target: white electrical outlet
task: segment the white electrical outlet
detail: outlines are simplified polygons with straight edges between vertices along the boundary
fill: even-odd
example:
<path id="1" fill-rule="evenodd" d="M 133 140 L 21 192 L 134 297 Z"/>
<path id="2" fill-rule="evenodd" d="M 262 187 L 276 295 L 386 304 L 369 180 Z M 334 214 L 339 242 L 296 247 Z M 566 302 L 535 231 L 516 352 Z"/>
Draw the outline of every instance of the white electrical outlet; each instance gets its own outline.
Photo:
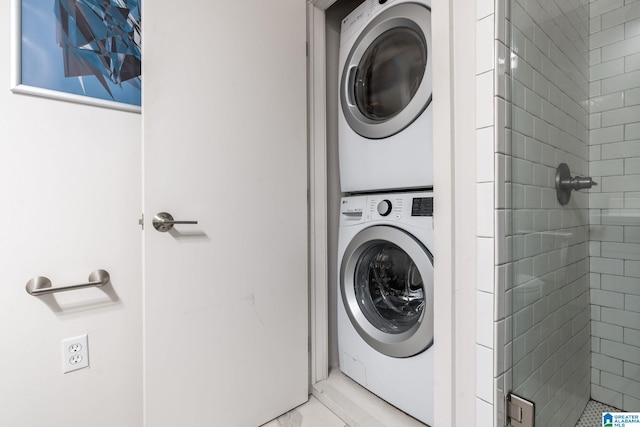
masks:
<path id="1" fill-rule="evenodd" d="M 77 337 L 64 339 L 62 342 L 62 351 L 63 373 L 71 372 L 80 369 L 85 368 L 89 366 L 88 349 L 88 336 L 85 334 Z"/>

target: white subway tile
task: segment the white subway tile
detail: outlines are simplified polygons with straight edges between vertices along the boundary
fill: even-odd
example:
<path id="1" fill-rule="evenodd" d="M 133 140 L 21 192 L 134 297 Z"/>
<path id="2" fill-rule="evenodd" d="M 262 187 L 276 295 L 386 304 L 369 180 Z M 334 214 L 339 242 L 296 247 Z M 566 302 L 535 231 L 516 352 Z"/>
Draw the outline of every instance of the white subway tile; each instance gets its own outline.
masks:
<path id="1" fill-rule="evenodd" d="M 640 407 L 640 399 L 637 399 L 626 394 L 623 398 L 623 405 L 619 408 L 627 412 L 632 412 L 636 410 Z"/>
<path id="2" fill-rule="evenodd" d="M 494 0 L 476 0 L 476 19 L 481 20 L 489 15 L 494 13 Z"/>
<path id="3" fill-rule="evenodd" d="M 478 290 L 488 293 L 494 293 L 494 267 L 495 263 L 494 258 L 494 239 L 490 238 L 476 238 L 477 246 L 477 264 L 476 268 L 477 278 L 477 286 Z"/>
<path id="4" fill-rule="evenodd" d="M 630 243 L 608 242 L 602 242 L 602 256 L 604 257 L 628 260 L 633 260 L 640 261 L 640 244 Z"/>
<path id="5" fill-rule="evenodd" d="M 640 278 L 640 262 L 627 260 L 624 263 L 624 273 L 625 275 L 630 277 L 631 278 Z M 640 289 L 640 283 L 636 282 L 636 288 Z M 632 280 L 634 279 L 629 279 Z"/>
<path id="6" fill-rule="evenodd" d="M 601 310 L 602 321 L 608 323 L 636 329 L 640 323 L 640 313 L 631 312 L 619 309 L 604 307 Z M 617 351 L 612 348 L 611 352 L 604 351 L 608 347 L 612 347 L 613 342 L 608 342 L 606 347 L 603 344 L 602 352 L 611 356 L 621 358 L 636 363 L 640 363 L 640 351 L 635 350 L 632 354 L 625 354 L 622 352 Z M 622 347 L 629 347 L 622 344 L 614 343 L 616 344 L 615 348 L 622 351 Z"/>
<path id="7" fill-rule="evenodd" d="M 601 242 L 597 241 L 590 241 L 589 244 L 589 255 L 593 257 L 600 257 L 601 255 Z"/>
<path id="8" fill-rule="evenodd" d="M 631 106 L 640 104 L 640 81 L 639 84 L 638 82 L 639 86 L 638 88 L 626 90 L 624 93 L 625 106 Z M 638 117 L 638 121 L 640 121 L 640 117 Z"/>
<path id="9" fill-rule="evenodd" d="M 603 307 L 607 307 L 621 309 L 625 309 L 625 300 L 624 295 L 619 293 L 597 289 L 591 289 L 590 296 L 590 303 L 596 305 Z M 600 337 L 622 342 L 622 328 L 619 326 L 619 338 L 617 338 L 617 334 L 614 334 L 611 327 L 607 325 L 599 325 L 596 321 L 592 325 L 592 334 Z M 602 333 L 608 332 L 609 336 L 597 333 L 599 331 L 603 331 Z"/>
<path id="10" fill-rule="evenodd" d="M 592 176 L 598 176 L 600 177 L 604 176 L 623 175 L 625 170 L 624 165 L 624 159 L 614 159 L 616 160 L 592 161 L 589 164 L 589 174 Z"/>
<path id="11" fill-rule="evenodd" d="M 476 294 L 476 342 L 488 348 L 493 348 L 493 334 L 494 298 L 493 294 L 477 291 Z M 490 366 L 494 366 L 492 362 Z"/>
<path id="12" fill-rule="evenodd" d="M 494 177 L 494 128 L 492 126 L 476 130 L 476 140 L 477 144 L 476 159 L 476 176 L 477 182 L 488 182 L 493 181 Z"/>
<path id="13" fill-rule="evenodd" d="M 509 100 L 511 99 L 511 80 L 510 75 L 508 75 L 510 63 L 510 50 L 500 40 L 495 40 L 494 45 L 496 60 L 495 67 L 496 71 L 495 76 L 496 80 L 495 84 L 496 90 L 495 95 L 504 99 Z"/>
<path id="14" fill-rule="evenodd" d="M 640 330 L 628 328 L 624 328 L 624 343 L 638 347 L 640 347 Z"/>
<path id="15" fill-rule="evenodd" d="M 601 55 L 601 48 L 596 48 L 598 49 L 594 49 L 589 52 L 589 63 L 590 67 L 592 67 L 602 62 Z M 591 79 L 593 79 L 592 76 Z"/>
<path id="16" fill-rule="evenodd" d="M 597 0 L 599 1 L 594 1 L 590 3 L 590 18 L 595 18 L 593 17 L 599 16 L 611 11 L 619 8 L 623 6 L 624 4 L 623 0 Z"/>
<path id="17" fill-rule="evenodd" d="M 625 93 L 622 91 L 613 93 L 599 96 L 592 97 L 589 101 L 589 108 L 591 113 L 597 113 L 612 110 L 623 107 L 625 103 Z"/>
<path id="18" fill-rule="evenodd" d="M 614 27 L 595 33 L 590 36 L 590 49 L 600 48 L 624 40 L 624 25 L 619 25 Z"/>
<path id="19" fill-rule="evenodd" d="M 591 225 L 589 231 L 589 236 L 592 241 L 624 242 L 624 226 L 611 226 L 595 225 Z"/>
<path id="20" fill-rule="evenodd" d="M 624 193 L 589 193 L 589 204 L 590 208 L 595 209 L 620 209 L 624 208 Z"/>
<path id="21" fill-rule="evenodd" d="M 635 53 L 637 54 L 633 54 L 625 56 L 625 72 L 635 71 L 636 70 L 640 70 L 640 53 Z"/>
<path id="22" fill-rule="evenodd" d="M 632 295 L 625 295 L 624 298 L 625 304 L 624 309 L 628 311 L 637 312 L 635 313 L 640 312 L 640 296 Z M 638 325 L 638 328 L 640 328 L 640 325 Z"/>
<path id="23" fill-rule="evenodd" d="M 613 60 L 597 64 L 590 67 L 590 77 L 591 81 L 598 80 L 614 76 L 620 74 L 624 73 L 624 58 L 618 58 Z"/>
<path id="24" fill-rule="evenodd" d="M 550 96 L 549 92 L 550 86 L 548 79 L 544 75 L 539 72 L 534 70 L 534 77 L 533 88 L 536 94 L 540 95 L 544 99 L 548 100 Z"/>
<path id="25" fill-rule="evenodd" d="M 513 164 L 513 182 L 519 184 L 524 184 L 531 185 L 533 182 L 533 164 L 527 161 L 516 158 L 512 160 Z"/>
<path id="26" fill-rule="evenodd" d="M 524 201 L 526 209 L 542 209 L 542 203 L 541 188 L 533 186 L 525 186 L 525 199 Z"/>
<path id="27" fill-rule="evenodd" d="M 640 243 L 640 227 L 637 227 L 627 226 L 625 227 L 624 228 L 624 242 L 629 243 Z"/>
<path id="28" fill-rule="evenodd" d="M 481 183 L 477 184 L 477 235 L 481 237 L 493 237 L 494 233 L 494 219 L 493 215 L 494 201 L 494 186 L 492 182 L 488 183 Z"/>
<path id="29" fill-rule="evenodd" d="M 493 427 L 493 405 L 481 399 L 476 398 L 476 406 L 475 410 L 476 416 L 476 427 Z"/>
<path id="30" fill-rule="evenodd" d="M 493 71 L 489 71 L 476 77 L 476 129 L 487 127 L 493 125 L 494 107 L 493 103 L 494 99 L 493 76 Z"/>
<path id="31" fill-rule="evenodd" d="M 634 105 L 636 106 L 627 107 L 614 110 L 608 111 L 602 113 L 602 125 L 606 127 L 607 126 L 612 126 L 624 124 L 633 122 L 637 120 L 640 115 L 640 105 Z M 640 74 L 638 76 L 640 79 Z"/>
<path id="32" fill-rule="evenodd" d="M 617 58 L 623 57 L 634 54 L 640 52 L 640 36 L 636 36 L 607 45 L 602 47 L 602 61 L 608 61 Z"/>
<path id="33" fill-rule="evenodd" d="M 631 20 L 635 17 L 640 16 L 640 3 L 634 2 L 629 5 L 612 10 L 602 15 L 602 28 L 609 28 L 618 25 L 623 24 Z"/>
<path id="34" fill-rule="evenodd" d="M 533 90 L 533 73 L 534 71 L 530 64 L 523 60 L 519 59 L 514 65 L 516 66 L 512 68 L 512 75 L 515 79 L 519 81 L 526 87 Z"/>
<path id="35" fill-rule="evenodd" d="M 640 207 L 640 192 L 628 192 L 626 193 L 625 194 L 625 208 L 632 209 L 639 209 Z"/>
<path id="36" fill-rule="evenodd" d="M 640 175 L 628 175 L 624 176 L 620 176 L 602 177 L 602 192 L 620 192 L 629 191 L 636 192 L 640 191 Z"/>
<path id="37" fill-rule="evenodd" d="M 511 27 L 510 22 L 507 21 L 507 17 L 510 17 L 510 1 L 506 0 L 496 0 L 495 5 L 495 22 L 496 26 L 495 31 L 496 39 L 505 44 L 509 44 L 511 39 Z"/>
<path id="38" fill-rule="evenodd" d="M 625 361 L 623 365 L 623 370 L 624 374 L 623 375 L 625 378 L 630 379 L 636 382 L 640 381 L 640 365 L 633 363 Z M 636 400 L 637 403 L 640 403 L 640 400 Z M 637 408 L 638 406 L 634 407 Z"/>
<path id="39" fill-rule="evenodd" d="M 623 260 L 613 260 L 605 258 L 595 257 L 590 257 L 590 271 L 597 273 L 609 274 L 616 275 L 622 275 L 624 271 L 624 264 Z"/>
<path id="40" fill-rule="evenodd" d="M 589 159 L 592 161 L 597 161 L 601 160 L 601 146 L 597 145 L 589 147 Z"/>
<path id="41" fill-rule="evenodd" d="M 602 159 L 612 159 L 632 157 L 636 157 L 640 156 L 640 141 L 628 141 L 630 142 L 625 142 L 606 144 L 602 146 Z"/>
<path id="42" fill-rule="evenodd" d="M 476 52 L 475 56 L 476 60 L 476 73 L 481 74 L 494 68 L 494 15 L 492 14 L 476 22 Z"/>
<path id="43" fill-rule="evenodd" d="M 529 138 L 525 138 L 525 159 L 533 163 L 542 163 L 542 144 L 536 140 Z"/>
<path id="44" fill-rule="evenodd" d="M 637 20 L 630 21 L 626 23 L 625 24 L 625 37 L 628 38 L 640 35 L 640 19 L 635 19 Z M 635 16 L 640 16 L 640 12 L 639 14 Z"/>
<path id="45" fill-rule="evenodd" d="M 620 293 L 636 295 L 640 296 L 640 280 L 634 277 L 626 277 L 622 276 L 620 271 L 619 275 L 603 274 L 601 277 L 601 285 L 602 289 Z M 629 273 L 634 268 L 630 264 L 638 262 L 634 261 L 625 261 L 625 273 L 629 276 Z M 633 328 L 640 329 L 637 325 Z M 623 262 L 620 260 L 614 260 L 616 261 Z M 631 267 L 631 270 L 628 267 Z"/>
<path id="46" fill-rule="evenodd" d="M 640 399 L 640 382 L 635 381 L 606 372 L 601 372 L 601 385 L 606 388 L 614 390 L 624 390 L 624 393 L 636 398 Z M 629 351 L 633 351 L 630 347 Z M 640 353 L 635 349 L 636 353 Z M 640 363 L 640 359 L 639 361 L 636 363 Z"/>
<path id="47" fill-rule="evenodd" d="M 640 180 L 640 157 L 632 157 L 634 158 L 629 158 L 625 159 L 624 168 L 624 173 L 628 175 L 636 175 L 636 178 Z"/>
<path id="48" fill-rule="evenodd" d="M 590 82 L 589 85 L 589 96 L 597 96 L 602 94 L 602 83 L 599 79 L 598 81 Z"/>
<path id="49" fill-rule="evenodd" d="M 531 90 L 529 89 L 525 89 L 525 107 L 526 111 L 536 117 L 541 117 L 542 101 L 541 97 Z"/>
<path id="50" fill-rule="evenodd" d="M 589 133 L 590 144 L 602 144 L 614 142 L 620 142 L 624 141 L 624 128 L 623 124 L 618 126 L 607 127 L 591 130 Z"/>
<path id="51" fill-rule="evenodd" d="M 592 365 L 595 369 L 604 371 L 618 375 L 623 376 L 623 363 L 621 360 L 612 358 L 611 357 L 596 353 L 592 354 Z M 593 329 L 593 322 L 592 327 Z"/>
<path id="52" fill-rule="evenodd" d="M 617 408 L 621 408 L 623 404 L 623 396 L 621 393 L 613 391 L 595 384 L 591 384 L 591 398 L 600 402 L 606 402 L 608 404 Z"/>
<path id="53" fill-rule="evenodd" d="M 625 124 L 625 136 L 624 140 L 629 141 L 633 140 L 640 139 L 640 122 L 637 123 Z"/>

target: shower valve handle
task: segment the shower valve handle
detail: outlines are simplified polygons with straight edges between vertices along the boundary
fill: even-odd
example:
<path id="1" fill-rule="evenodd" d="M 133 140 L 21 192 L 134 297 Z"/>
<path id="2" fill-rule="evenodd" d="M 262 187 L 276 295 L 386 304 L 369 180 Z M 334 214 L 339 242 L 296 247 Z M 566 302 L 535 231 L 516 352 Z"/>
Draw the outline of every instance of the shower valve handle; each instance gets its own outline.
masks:
<path id="1" fill-rule="evenodd" d="M 561 205 L 565 205 L 569 202 L 572 190 L 590 189 L 591 187 L 599 185 L 590 177 L 582 177 L 580 176 L 572 177 L 568 165 L 565 163 L 561 163 L 558 167 L 556 171 L 555 185 L 558 200 Z"/>

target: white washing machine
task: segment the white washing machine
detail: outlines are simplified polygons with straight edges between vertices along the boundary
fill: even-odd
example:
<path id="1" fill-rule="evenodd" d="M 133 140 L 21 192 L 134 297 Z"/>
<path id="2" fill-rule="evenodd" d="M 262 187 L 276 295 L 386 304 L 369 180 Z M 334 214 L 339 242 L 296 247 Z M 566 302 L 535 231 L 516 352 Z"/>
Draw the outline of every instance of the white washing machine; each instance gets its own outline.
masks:
<path id="1" fill-rule="evenodd" d="M 360 195 L 342 198 L 341 203 L 338 248 L 338 345 L 340 369 L 348 376 L 381 398 L 428 425 L 433 425 L 434 414 L 433 285 L 433 194 L 430 190 L 419 192 Z"/>
<path id="2" fill-rule="evenodd" d="M 341 190 L 347 193 L 432 187 L 433 181 L 432 83 L 431 0 L 367 0 L 342 21 L 341 31 L 339 69 L 339 159 Z"/>

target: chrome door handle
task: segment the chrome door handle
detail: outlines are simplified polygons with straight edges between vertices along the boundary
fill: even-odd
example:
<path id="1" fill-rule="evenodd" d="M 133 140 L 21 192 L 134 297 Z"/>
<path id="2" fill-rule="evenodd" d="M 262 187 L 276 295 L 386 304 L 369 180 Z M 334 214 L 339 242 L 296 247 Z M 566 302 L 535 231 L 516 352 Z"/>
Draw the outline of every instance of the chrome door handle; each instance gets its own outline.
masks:
<path id="1" fill-rule="evenodd" d="M 172 229 L 175 224 L 198 224 L 198 221 L 175 221 L 172 215 L 166 212 L 160 212 L 155 215 L 152 221 L 153 227 L 160 232 L 166 232 Z"/>

